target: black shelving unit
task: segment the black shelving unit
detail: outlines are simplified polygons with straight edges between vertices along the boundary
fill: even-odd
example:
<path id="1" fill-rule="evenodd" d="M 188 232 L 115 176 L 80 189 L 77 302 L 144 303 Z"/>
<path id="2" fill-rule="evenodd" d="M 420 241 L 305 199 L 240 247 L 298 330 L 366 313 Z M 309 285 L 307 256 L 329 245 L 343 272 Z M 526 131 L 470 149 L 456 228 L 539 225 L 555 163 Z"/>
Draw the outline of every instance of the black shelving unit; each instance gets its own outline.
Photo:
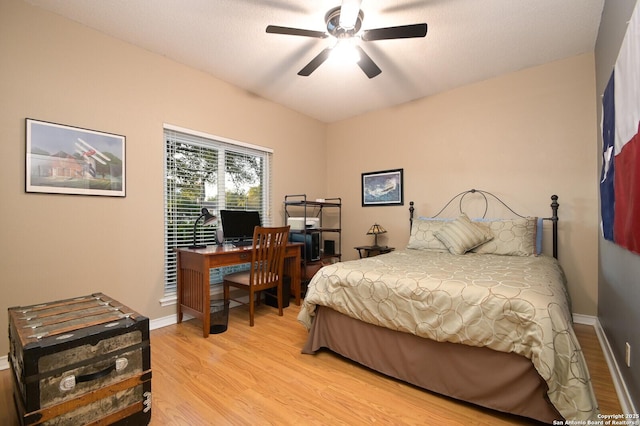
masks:
<path id="1" fill-rule="evenodd" d="M 321 200 L 309 200 L 306 194 L 285 195 L 284 207 L 285 217 L 285 224 L 290 223 L 290 218 L 299 218 L 302 224 L 301 229 L 290 229 L 290 240 L 305 242 L 302 253 L 302 282 L 308 282 L 313 274 L 308 277 L 308 272 L 314 266 L 319 266 L 341 259 L 341 198 L 328 198 Z M 317 227 L 307 227 L 307 219 L 317 219 Z M 317 238 L 317 244 L 318 253 L 315 253 L 311 244 Z M 327 253 L 325 249 L 329 249 L 333 245 L 333 253 Z M 333 240 L 333 244 L 327 242 Z"/>

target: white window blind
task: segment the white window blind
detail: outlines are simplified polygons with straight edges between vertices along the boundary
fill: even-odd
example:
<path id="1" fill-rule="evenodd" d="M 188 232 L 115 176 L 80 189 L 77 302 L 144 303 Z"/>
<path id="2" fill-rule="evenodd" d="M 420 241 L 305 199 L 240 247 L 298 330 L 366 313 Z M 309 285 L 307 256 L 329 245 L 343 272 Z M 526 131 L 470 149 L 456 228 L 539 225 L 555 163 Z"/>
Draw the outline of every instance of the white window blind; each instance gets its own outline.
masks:
<path id="1" fill-rule="evenodd" d="M 165 144 L 165 284 L 165 296 L 175 294 L 177 283 L 175 247 L 187 247 L 194 243 L 194 223 L 201 213 L 201 208 L 206 207 L 210 213 L 218 217 L 220 210 L 259 210 L 263 226 L 271 225 L 270 203 L 271 163 L 271 151 L 267 149 L 224 139 L 196 132 L 165 126 L 164 134 Z M 195 228 L 196 243 L 211 245 L 216 243 L 217 222 L 212 226 L 203 226 L 201 219 Z M 228 268 L 211 271 L 211 286 L 220 283 L 224 274 L 229 272 Z"/>

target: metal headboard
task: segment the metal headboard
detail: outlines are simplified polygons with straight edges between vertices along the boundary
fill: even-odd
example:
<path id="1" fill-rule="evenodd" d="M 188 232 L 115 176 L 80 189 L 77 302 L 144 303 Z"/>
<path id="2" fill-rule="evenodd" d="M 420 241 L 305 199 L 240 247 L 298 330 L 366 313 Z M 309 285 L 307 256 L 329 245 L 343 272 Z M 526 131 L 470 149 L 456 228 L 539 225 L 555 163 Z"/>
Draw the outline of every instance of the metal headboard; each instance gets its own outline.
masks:
<path id="1" fill-rule="evenodd" d="M 470 189 L 460 193 L 451 198 L 437 214 L 431 217 L 437 217 L 453 202 L 457 199 L 459 200 L 458 206 L 460 213 L 463 213 L 462 204 L 464 197 L 470 194 L 479 194 L 484 198 L 485 204 L 484 212 L 482 217 L 485 218 L 488 208 L 489 201 L 487 197 L 488 196 L 497 201 L 515 215 L 524 219 L 525 216 L 519 214 L 512 209 L 497 196 L 487 191 L 475 189 Z M 552 241 L 553 257 L 558 259 L 558 212 L 559 205 L 557 195 L 551 195 L 552 204 L 550 205 L 552 210 L 552 216 L 543 218 L 543 220 L 552 222 Z M 410 213 L 410 232 L 413 222 L 415 209 L 414 206 L 414 201 L 410 201 L 410 205 L 409 209 Z"/>

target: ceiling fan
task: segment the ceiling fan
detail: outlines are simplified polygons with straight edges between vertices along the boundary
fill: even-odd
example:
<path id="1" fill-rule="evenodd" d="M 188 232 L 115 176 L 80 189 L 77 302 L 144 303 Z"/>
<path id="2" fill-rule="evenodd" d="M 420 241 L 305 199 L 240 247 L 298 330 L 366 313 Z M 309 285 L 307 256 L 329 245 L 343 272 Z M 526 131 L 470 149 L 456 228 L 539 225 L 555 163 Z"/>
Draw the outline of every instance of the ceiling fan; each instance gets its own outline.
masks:
<path id="1" fill-rule="evenodd" d="M 366 30 L 359 34 L 364 16 L 360 7 L 362 0 L 343 0 L 341 6 L 335 7 L 328 11 L 325 17 L 327 32 L 271 25 L 267 25 L 266 32 L 269 33 L 310 37 L 323 39 L 332 36 L 336 39 L 336 44 L 323 50 L 297 73 L 301 76 L 308 76 L 327 60 L 332 52 L 350 42 L 355 51 L 357 64 L 368 77 L 372 78 L 380 74 L 381 70 L 359 45 L 353 43 L 354 39 L 360 39 L 364 41 L 371 41 L 392 39 L 425 37 L 427 32 L 427 24 L 423 23 Z"/>

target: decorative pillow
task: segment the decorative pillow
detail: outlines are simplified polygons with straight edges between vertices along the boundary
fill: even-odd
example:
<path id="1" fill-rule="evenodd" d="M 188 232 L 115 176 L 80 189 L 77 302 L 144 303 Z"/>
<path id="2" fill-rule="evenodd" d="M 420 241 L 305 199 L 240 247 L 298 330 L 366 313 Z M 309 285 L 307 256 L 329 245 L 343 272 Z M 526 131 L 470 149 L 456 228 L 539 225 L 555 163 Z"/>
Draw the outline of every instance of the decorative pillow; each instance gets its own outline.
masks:
<path id="1" fill-rule="evenodd" d="M 506 255 L 517 256 L 531 256 L 537 254 L 536 242 L 537 238 L 537 218 L 533 217 L 525 218 L 497 220 L 483 221 L 488 227 L 493 237 L 491 241 L 472 250 L 477 253 Z"/>
<path id="2" fill-rule="evenodd" d="M 446 223 L 441 229 L 434 232 L 434 234 L 448 249 L 453 254 L 461 255 L 485 243 L 493 238 L 493 236 L 487 227 L 482 224 L 473 222 L 463 213 L 458 218 L 451 222 Z"/>
<path id="3" fill-rule="evenodd" d="M 408 249 L 443 251 L 448 251 L 447 247 L 438 239 L 435 237 L 434 232 L 442 228 L 449 220 L 444 219 L 422 218 L 418 218 L 413 220 L 410 237 L 407 246 Z"/>

